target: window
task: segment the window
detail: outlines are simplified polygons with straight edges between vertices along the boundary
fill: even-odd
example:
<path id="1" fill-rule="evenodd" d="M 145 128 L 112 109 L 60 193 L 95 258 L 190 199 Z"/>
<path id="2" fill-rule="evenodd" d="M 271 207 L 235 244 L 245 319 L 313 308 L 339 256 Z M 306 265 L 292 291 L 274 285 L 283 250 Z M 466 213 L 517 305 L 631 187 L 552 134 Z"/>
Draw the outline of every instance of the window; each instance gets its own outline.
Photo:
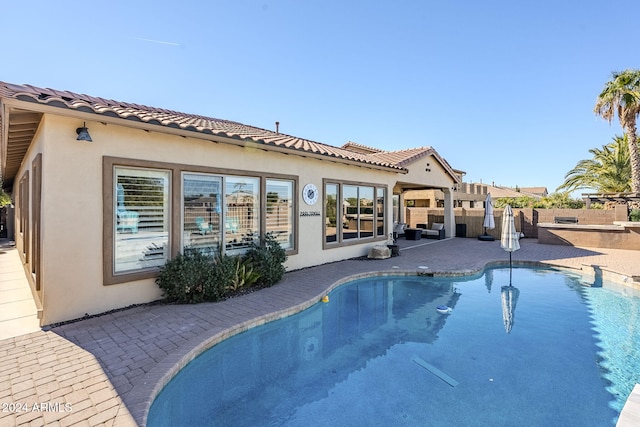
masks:
<path id="1" fill-rule="evenodd" d="M 382 237 L 386 236 L 386 188 L 364 185 L 325 183 L 325 243 L 344 242 L 353 240 Z M 338 227 L 338 218 L 342 218 Z M 339 205 L 336 200 L 342 200 Z"/>
<path id="2" fill-rule="evenodd" d="M 177 164 L 104 156 L 103 161 L 103 194 L 104 218 L 103 239 L 104 245 L 103 284 L 109 285 L 157 277 L 159 269 L 166 261 L 186 248 L 196 248 L 207 255 L 244 253 L 263 233 L 272 232 L 288 253 L 293 254 L 296 250 L 296 201 L 294 196 L 297 183 L 296 176 L 257 174 L 250 176 L 240 176 L 237 171 L 199 166 L 187 167 Z"/>
<path id="3" fill-rule="evenodd" d="M 344 240 L 358 238 L 358 221 L 359 217 L 358 202 L 358 187 L 350 185 L 343 185 L 343 198 L 342 202 L 343 214 L 342 236 Z"/>
<path id="4" fill-rule="evenodd" d="M 260 230 L 260 203 L 259 178 L 231 176 L 225 178 L 225 206 L 224 219 L 225 249 L 227 253 L 238 253 L 249 248 L 253 242 L 258 241 Z"/>
<path id="5" fill-rule="evenodd" d="M 40 264 L 41 252 L 41 207 L 42 185 L 42 154 L 38 154 L 32 162 L 33 180 L 32 203 L 33 210 L 32 215 L 32 251 L 31 270 L 34 277 L 36 290 L 40 292 L 41 286 Z"/>
<path id="6" fill-rule="evenodd" d="M 113 217 L 114 239 L 114 261 L 113 270 L 114 274 L 119 274 L 163 266 L 169 256 L 169 194 L 170 172 L 159 170 L 116 167 L 114 171 L 114 213 Z"/>
<path id="7" fill-rule="evenodd" d="M 182 221 L 183 239 L 182 244 L 183 248 L 195 248 L 210 256 L 220 252 L 220 247 L 222 228 L 222 177 L 202 174 L 184 173 L 183 178 L 183 210 Z"/>
<path id="8" fill-rule="evenodd" d="M 25 262 L 28 262 L 29 256 L 29 245 L 30 241 L 29 226 L 29 181 L 29 171 L 26 171 L 21 180 L 19 186 L 19 193 L 20 199 L 19 203 L 20 213 L 20 217 L 19 230 L 22 235 L 22 251 L 25 257 Z"/>
<path id="9" fill-rule="evenodd" d="M 358 203 L 359 209 L 358 213 L 359 231 L 359 237 L 362 238 L 374 236 L 375 225 L 374 208 L 374 188 L 366 186 L 358 186 Z"/>
<path id="10" fill-rule="evenodd" d="M 266 179 L 266 190 L 265 233 L 269 233 L 273 234 L 284 250 L 291 249 L 294 247 L 293 240 L 294 236 L 293 229 L 293 217 L 294 213 L 293 208 L 293 181 L 289 180 Z"/>
<path id="11" fill-rule="evenodd" d="M 338 233 L 337 217 L 338 213 L 337 205 L 338 195 L 338 184 L 327 184 L 325 188 L 325 242 L 328 243 L 336 242 Z"/>
<path id="12" fill-rule="evenodd" d="M 383 188 L 376 188 L 376 223 L 375 221 L 376 229 L 376 236 L 386 236 L 385 228 L 386 230 L 385 211 L 385 200 L 386 190 Z"/>

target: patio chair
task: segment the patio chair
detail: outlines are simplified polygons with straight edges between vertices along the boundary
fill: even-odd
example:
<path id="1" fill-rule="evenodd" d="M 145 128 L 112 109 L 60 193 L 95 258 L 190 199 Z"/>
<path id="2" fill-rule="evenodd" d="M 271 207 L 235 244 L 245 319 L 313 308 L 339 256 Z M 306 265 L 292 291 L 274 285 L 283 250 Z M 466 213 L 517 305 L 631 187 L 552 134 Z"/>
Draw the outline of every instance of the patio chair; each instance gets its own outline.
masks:
<path id="1" fill-rule="evenodd" d="M 201 235 L 205 235 L 208 233 L 213 232 L 213 224 L 209 223 L 210 222 L 205 222 L 203 217 L 196 217 L 195 221 L 198 228 L 198 230 Z"/>
<path id="2" fill-rule="evenodd" d="M 237 233 L 239 228 L 239 223 L 238 218 L 234 217 L 226 217 L 225 220 L 225 232 L 228 233 Z"/>
<path id="3" fill-rule="evenodd" d="M 445 238 L 445 233 L 444 224 L 442 223 L 432 223 L 431 229 L 427 229 L 423 230 L 423 234 L 427 238 L 429 238 L 441 240 Z"/>
<path id="4" fill-rule="evenodd" d="M 124 188 L 121 184 L 117 184 L 117 206 L 116 210 L 117 222 L 117 232 L 123 232 L 127 230 L 133 233 L 138 233 L 139 214 L 136 212 L 127 210 L 124 204 L 125 196 Z"/>

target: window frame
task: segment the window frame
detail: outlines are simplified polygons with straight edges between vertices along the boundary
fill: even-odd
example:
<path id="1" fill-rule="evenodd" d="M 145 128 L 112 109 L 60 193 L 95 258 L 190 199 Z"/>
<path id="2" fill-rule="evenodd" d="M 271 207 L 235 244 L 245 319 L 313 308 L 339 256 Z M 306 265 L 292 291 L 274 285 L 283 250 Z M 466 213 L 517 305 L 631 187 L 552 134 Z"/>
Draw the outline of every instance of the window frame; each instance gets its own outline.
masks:
<path id="1" fill-rule="evenodd" d="M 33 179 L 32 186 L 32 223 L 31 244 L 32 248 L 31 267 L 31 272 L 34 278 L 36 291 L 41 291 L 41 232 L 42 210 L 41 206 L 42 192 L 42 154 L 38 153 L 32 162 Z"/>
<path id="2" fill-rule="evenodd" d="M 298 245 L 297 244 L 297 209 L 298 205 L 296 197 L 297 193 L 297 181 L 290 178 L 267 176 L 260 182 L 262 183 L 261 194 L 261 212 L 265 212 L 261 217 L 261 221 L 263 221 L 265 225 L 261 225 L 261 230 L 264 234 L 269 233 L 267 225 L 268 191 L 269 181 L 276 182 L 283 182 L 291 184 L 291 197 L 290 201 L 292 205 L 289 219 L 291 223 L 291 234 L 289 240 L 291 243 L 291 247 L 285 248 L 285 252 L 297 250 Z"/>
<path id="3" fill-rule="evenodd" d="M 258 178 L 260 193 L 259 206 L 262 212 L 266 212 L 266 179 L 283 180 L 292 181 L 293 191 L 292 203 L 294 204 L 292 218 L 293 248 L 285 251 L 287 255 L 297 255 L 299 246 L 298 222 L 299 218 L 299 203 L 298 199 L 299 177 L 294 175 L 222 168 L 176 163 L 163 162 L 117 157 L 103 156 L 103 177 L 102 181 L 103 199 L 103 286 L 112 285 L 157 277 L 160 268 L 151 268 L 144 270 L 138 270 L 126 273 L 114 274 L 114 214 L 114 167 L 126 167 L 170 171 L 169 192 L 169 249 L 168 258 L 172 259 L 183 250 L 182 242 L 183 238 L 183 193 L 182 189 L 183 175 L 188 173 L 220 176 L 224 178 L 230 176 Z M 266 230 L 266 216 L 261 214 L 259 223 L 261 234 Z"/>
<path id="4" fill-rule="evenodd" d="M 388 210 L 389 204 L 389 188 L 387 184 L 355 181 L 339 180 L 325 178 L 322 183 L 323 187 L 323 197 L 322 212 L 323 222 L 322 235 L 323 249 L 331 249 L 379 241 L 388 240 L 389 226 Z M 337 226 L 337 224 L 341 222 L 340 218 L 344 218 L 343 205 L 344 191 L 343 186 L 352 186 L 357 187 L 358 201 L 358 212 L 360 212 L 360 187 L 368 187 L 373 189 L 373 211 L 376 212 L 378 190 L 382 189 L 384 193 L 383 212 L 383 230 L 382 234 L 377 234 L 378 222 L 377 218 L 374 214 L 373 227 L 373 236 L 361 237 L 361 228 L 359 224 L 356 231 L 358 236 L 354 238 L 344 239 L 342 227 Z M 336 233 L 335 241 L 327 242 L 327 208 L 326 201 L 328 185 L 333 185 L 337 187 L 336 208 Z M 357 222 L 360 224 L 360 215 Z"/>
<path id="5" fill-rule="evenodd" d="M 171 170 L 155 168 L 144 168 L 125 166 L 114 166 L 114 186 L 122 188 L 122 197 L 135 197 L 139 201 L 132 206 L 119 206 L 121 202 L 119 193 L 112 202 L 112 209 L 117 214 L 122 210 L 124 214 L 136 215 L 133 220 L 134 225 L 120 225 L 114 216 L 111 226 L 114 228 L 114 254 L 113 275 L 121 275 L 148 270 L 156 270 L 164 265 L 170 257 L 170 241 L 172 225 L 171 215 L 172 211 L 171 196 L 171 190 L 172 174 Z M 159 257 L 153 252 L 147 266 L 138 266 L 134 268 L 123 268 L 122 259 L 115 253 L 120 236 L 124 251 L 130 251 L 130 245 L 126 242 L 146 241 L 146 248 L 138 254 L 149 253 L 150 245 L 154 245 L 154 250 L 160 244 L 164 249 Z M 133 189 L 126 190 L 124 185 L 133 185 Z M 139 258 L 135 263 L 148 262 Z M 130 231 L 131 238 L 127 237 L 126 228 Z M 147 189 L 140 190 L 139 185 Z"/>

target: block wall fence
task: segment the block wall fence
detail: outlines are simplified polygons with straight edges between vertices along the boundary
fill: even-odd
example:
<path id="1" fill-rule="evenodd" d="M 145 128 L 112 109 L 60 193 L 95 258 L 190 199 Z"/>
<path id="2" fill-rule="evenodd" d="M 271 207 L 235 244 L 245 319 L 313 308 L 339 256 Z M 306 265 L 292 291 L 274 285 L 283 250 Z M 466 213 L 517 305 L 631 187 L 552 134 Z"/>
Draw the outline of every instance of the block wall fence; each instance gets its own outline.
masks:
<path id="1" fill-rule="evenodd" d="M 612 225 L 614 221 L 628 221 L 628 213 L 626 204 L 620 204 L 611 209 L 555 209 L 519 208 L 513 209 L 516 227 L 517 231 L 524 233 L 525 237 L 538 238 L 538 223 L 553 223 L 555 217 L 574 217 L 578 219 L 578 224 L 585 225 Z M 466 224 L 466 237 L 475 238 L 484 233 L 483 222 L 485 212 L 483 208 L 454 208 L 456 224 Z M 418 224 L 426 224 L 428 228 L 434 222 L 444 222 L 444 208 L 406 207 L 405 212 L 405 222 L 414 229 Z M 494 209 L 495 228 L 486 232 L 498 239 L 500 238 L 503 209 Z"/>

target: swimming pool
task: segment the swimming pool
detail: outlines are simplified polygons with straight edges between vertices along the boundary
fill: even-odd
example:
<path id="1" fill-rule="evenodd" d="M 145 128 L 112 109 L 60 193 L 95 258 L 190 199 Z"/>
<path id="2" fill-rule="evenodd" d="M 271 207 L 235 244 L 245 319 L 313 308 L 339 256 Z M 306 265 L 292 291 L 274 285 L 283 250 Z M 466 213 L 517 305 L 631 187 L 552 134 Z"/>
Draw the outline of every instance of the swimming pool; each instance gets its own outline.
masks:
<path id="1" fill-rule="evenodd" d="M 179 372 L 155 399 L 148 416 L 148 426 L 201 425 L 228 426 L 352 426 L 528 425 L 597 426 L 613 425 L 633 385 L 640 380 L 640 299 L 603 287 L 583 287 L 580 276 L 549 269 L 513 269 L 513 287 L 509 287 L 509 269 L 487 269 L 483 276 L 463 278 L 403 277 L 378 277 L 358 280 L 333 290 L 328 303 L 320 303 L 300 313 L 241 333 L 207 350 Z M 452 308 L 451 314 L 440 314 L 435 308 L 444 304 Z"/>

